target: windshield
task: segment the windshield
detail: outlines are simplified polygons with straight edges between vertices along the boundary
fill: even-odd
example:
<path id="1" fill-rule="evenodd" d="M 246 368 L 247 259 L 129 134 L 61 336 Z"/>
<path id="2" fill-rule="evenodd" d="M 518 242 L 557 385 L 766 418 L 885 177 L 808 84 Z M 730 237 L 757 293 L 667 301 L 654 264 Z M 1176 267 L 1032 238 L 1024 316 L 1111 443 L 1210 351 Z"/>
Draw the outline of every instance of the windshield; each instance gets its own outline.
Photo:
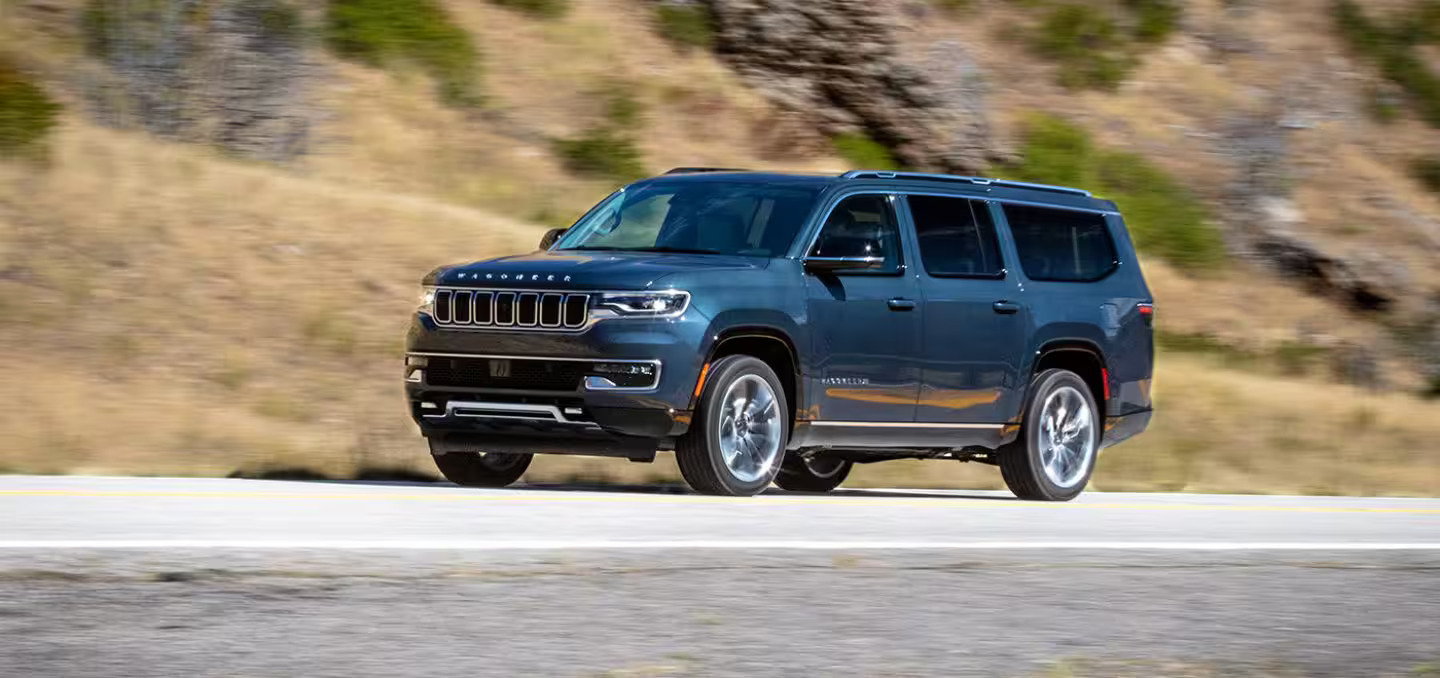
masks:
<path id="1" fill-rule="evenodd" d="M 723 181 L 654 182 L 616 192 L 566 233 L 552 249 L 573 250 L 687 252 L 772 257 L 784 255 L 813 205 L 820 189 L 814 187 L 778 186 L 772 183 Z"/>

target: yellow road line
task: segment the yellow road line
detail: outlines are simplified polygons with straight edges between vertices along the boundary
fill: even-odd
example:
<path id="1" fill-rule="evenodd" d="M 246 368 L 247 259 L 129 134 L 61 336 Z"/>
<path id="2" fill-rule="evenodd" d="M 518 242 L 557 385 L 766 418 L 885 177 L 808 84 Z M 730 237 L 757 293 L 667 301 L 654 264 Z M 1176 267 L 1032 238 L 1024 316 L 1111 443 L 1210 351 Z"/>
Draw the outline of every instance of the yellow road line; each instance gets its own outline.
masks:
<path id="1" fill-rule="evenodd" d="M 914 507 L 978 509 L 1010 508 L 1091 509 L 1157 511 L 1207 511 L 1394 514 L 1438 515 L 1440 508 L 1253 505 L 1247 506 L 1195 504 L 1057 503 L 1015 501 L 960 497 L 918 497 L 911 499 L 888 497 L 755 497 L 744 499 L 697 496 L 660 495 L 582 495 L 514 493 L 498 494 L 465 494 L 452 492 L 428 494 L 368 493 L 298 493 L 225 491 L 201 492 L 135 491 L 21 490 L 0 490 L 0 497 L 113 498 L 159 498 L 307 500 L 457 501 L 518 501 L 598 503 L 695 504 L 765 505 L 769 506 L 810 505 L 865 507 Z"/>

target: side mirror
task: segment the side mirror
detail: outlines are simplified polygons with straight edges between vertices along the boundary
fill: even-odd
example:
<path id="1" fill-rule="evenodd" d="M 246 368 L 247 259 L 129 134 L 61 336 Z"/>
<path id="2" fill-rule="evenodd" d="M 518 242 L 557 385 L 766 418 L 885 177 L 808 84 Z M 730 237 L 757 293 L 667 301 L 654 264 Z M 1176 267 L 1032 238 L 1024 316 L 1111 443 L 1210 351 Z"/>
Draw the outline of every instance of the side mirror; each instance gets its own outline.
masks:
<path id="1" fill-rule="evenodd" d="M 543 235 L 539 245 L 541 250 L 547 250 L 569 229 L 559 228 L 550 229 Z"/>
<path id="2" fill-rule="evenodd" d="M 861 257 L 833 257 L 813 256 L 804 259 L 804 265 L 807 270 L 814 271 L 871 270 L 881 268 L 886 260 L 882 257 L 869 256 Z"/>

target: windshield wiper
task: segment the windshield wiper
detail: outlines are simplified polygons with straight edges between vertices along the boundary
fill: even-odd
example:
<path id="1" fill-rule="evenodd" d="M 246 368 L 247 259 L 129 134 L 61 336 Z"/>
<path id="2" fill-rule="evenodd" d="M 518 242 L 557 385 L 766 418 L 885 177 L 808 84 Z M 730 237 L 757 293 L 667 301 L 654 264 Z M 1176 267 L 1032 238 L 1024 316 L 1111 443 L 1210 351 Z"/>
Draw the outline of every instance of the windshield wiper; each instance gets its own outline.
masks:
<path id="1" fill-rule="evenodd" d="M 632 248 L 627 251 L 657 252 L 660 253 L 684 253 L 707 254 L 724 254 L 722 251 L 713 249 L 673 247 L 669 246 L 654 246 L 650 247 Z"/>
<path id="2" fill-rule="evenodd" d="M 566 250 L 593 251 L 642 252 L 667 253 L 721 254 L 725 253 L 719 250 L 698 248 L 688 248 L 664 246 L 655 246 L 631 248 L 608 246 L 577 246 Z"/>

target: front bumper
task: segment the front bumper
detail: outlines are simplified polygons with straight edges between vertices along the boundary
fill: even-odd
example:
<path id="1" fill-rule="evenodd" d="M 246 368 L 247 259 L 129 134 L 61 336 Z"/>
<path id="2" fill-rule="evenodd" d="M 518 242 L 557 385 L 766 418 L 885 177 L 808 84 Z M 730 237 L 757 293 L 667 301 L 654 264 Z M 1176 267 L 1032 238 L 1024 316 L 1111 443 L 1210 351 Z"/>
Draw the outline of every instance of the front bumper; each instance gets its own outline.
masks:
<path id="1" fill-rule="evenodd" d="M 703 359 L 706 324 L 702 318 L 610 321 L 597 323 L 581 333 L 440 329 L 426 313 L 417 313 L 407 336 L 406 390 L 413 418 L 425 436 L 452 442 L 484 443 L 488 450 L 504 442 L 522 441 L 536 453 L 561 448 L 583 454 L 606 454 L 609 447 L 625 452 L 638 445 L 654 451 L 657 441 L 681 436 L 688 427 L 692 396 Z M 544 361 L 564 365 L 569 374 L 579 365 L 584 379 L 512 379 L 501 387 L 482 378 L 472 385 L 458 385 L 454 379 L 432 379 L 431 361 L 464 361 L 487 370 L 490 361 Z M 653 378 L 642 384 L 612 375 L 618 386 L 594 379 L 589 370 L 596 364 L 653 368 Z"/>

